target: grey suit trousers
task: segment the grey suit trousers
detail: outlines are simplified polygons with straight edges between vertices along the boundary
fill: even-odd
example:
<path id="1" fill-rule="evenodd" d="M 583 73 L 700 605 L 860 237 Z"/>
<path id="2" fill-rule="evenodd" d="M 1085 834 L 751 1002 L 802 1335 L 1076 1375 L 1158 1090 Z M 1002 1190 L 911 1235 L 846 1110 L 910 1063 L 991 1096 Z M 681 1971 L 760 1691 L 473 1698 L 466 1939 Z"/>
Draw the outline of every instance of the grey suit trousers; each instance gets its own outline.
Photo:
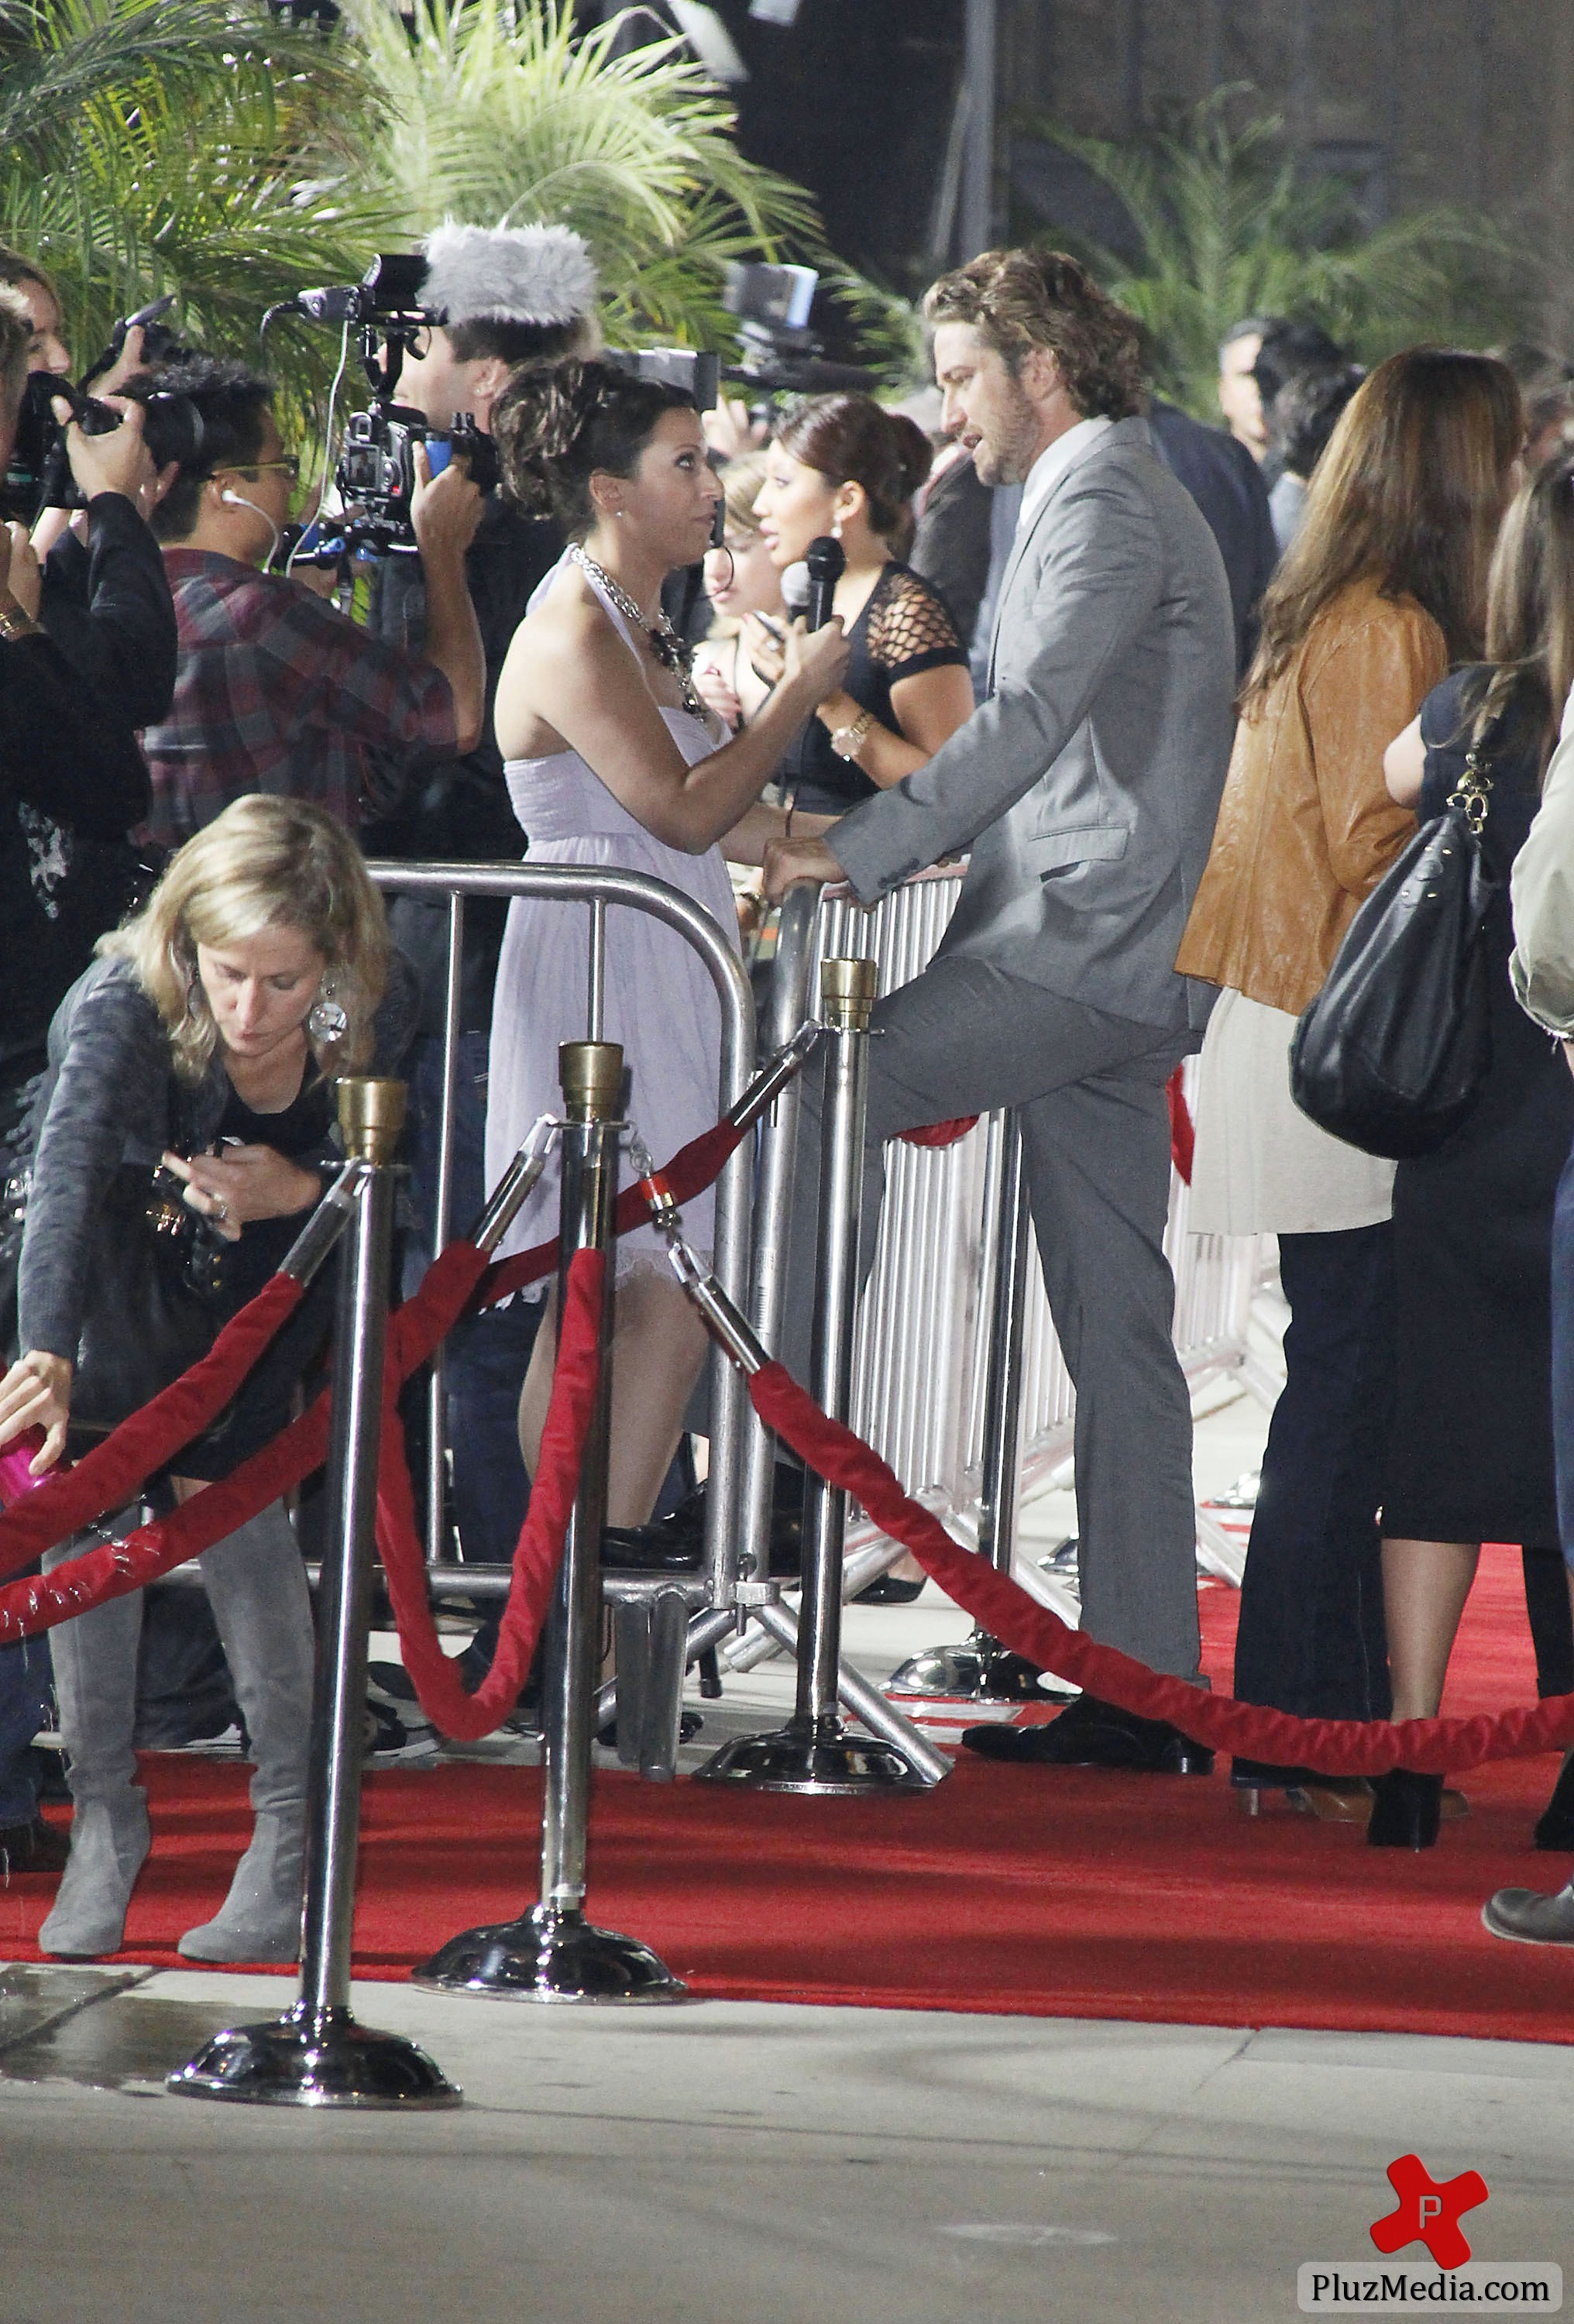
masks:
<path id="1" fill-rule="evenodd" d="M 870 1046 L 863 1221 L 863 1268 L 870 1268 L 884 1187 L 884 1143 L 904 1130 L 964 1113 L 1019 1107 L 1032 1214 L 1051 1311 L 1077 1394 L 1074 1443 L 1083 1625 L 1090 1635 L 1168 1674 L 1194 1680 L 1199 1667 L 1190 1399 L 1173 1344 L 1174 1280 L 1162 1247 L 1169 1201 L 1170 1141 L 1164 1084 L 1181 1056 L 1198 1045 L 1195 1034 L 1138 1024 L 1063 998 L 971 957 L 946 957 L 876 1005 Z M 814 1063 L 805 1073 L 782 1357 L 799 1379 L 809 1378 L 820 1141 L 821 1073 Z"/>

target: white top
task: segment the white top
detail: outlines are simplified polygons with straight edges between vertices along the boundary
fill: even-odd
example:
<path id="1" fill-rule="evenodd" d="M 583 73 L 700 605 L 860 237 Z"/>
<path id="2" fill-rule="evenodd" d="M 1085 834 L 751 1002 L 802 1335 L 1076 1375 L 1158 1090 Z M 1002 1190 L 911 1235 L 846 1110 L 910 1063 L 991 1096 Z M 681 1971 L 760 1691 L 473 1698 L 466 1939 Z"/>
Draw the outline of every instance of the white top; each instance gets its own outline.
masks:
<path id="1" fill-rule="evenodd" d="M 1018 537 L 1030 530 L 1055 483 L 1082 451 L 1113 424 L 1108 415 L 1098 415 L 1080 420 L 1051 444 L 1036 459 L 1025 480 L 1022 503 L 1017 521 Z"/>

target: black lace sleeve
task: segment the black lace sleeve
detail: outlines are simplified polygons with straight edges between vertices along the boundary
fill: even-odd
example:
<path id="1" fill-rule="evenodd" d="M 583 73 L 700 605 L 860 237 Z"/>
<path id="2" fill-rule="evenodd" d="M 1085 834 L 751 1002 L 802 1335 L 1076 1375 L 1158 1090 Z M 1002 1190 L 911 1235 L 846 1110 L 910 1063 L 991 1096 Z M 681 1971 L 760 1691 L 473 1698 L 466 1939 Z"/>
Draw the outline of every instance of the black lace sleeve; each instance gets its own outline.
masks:
<path id="1" fill-rule="evenodd" d="M 891 684 L 935 667 L 968 664 L 968 654 L 945 602 L 930 584 L 907 567 L 893 567 L 870 615 L 868 640 L 870 656 Z"/>

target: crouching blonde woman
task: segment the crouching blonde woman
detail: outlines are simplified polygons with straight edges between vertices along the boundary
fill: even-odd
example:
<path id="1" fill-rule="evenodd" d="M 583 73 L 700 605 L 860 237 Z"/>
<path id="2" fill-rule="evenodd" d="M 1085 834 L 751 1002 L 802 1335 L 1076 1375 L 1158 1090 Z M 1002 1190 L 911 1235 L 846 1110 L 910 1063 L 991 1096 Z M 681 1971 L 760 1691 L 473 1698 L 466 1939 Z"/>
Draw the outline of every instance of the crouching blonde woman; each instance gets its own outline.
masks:
<path id="1" fill-rule="evenodd" d="M 184 1199 L 226 1245 L 215 1323 L 239 1310 L 274 1270 L 337 1168 L 333 1077 L 391 1066 L 414 1023 L 412 981 L 390 949 L 382 902 L 348 835 L 323 811 L 298 801 L 258 795 L 240 799 L 179 851 L 141 916 L 99 943 L 100 956 L 63 1000 L 51 1029 L 17 1290 L 22 1353 L 0 1381 L 0 1446 L 33 1426 L 47 1432 L 32 1469 L 52 1468 L 66 1447 L 75 1364 L 93 1302 L 94 1223 L 124 1164 L 168 1168 L 185 1183 Z M 199 1560 L 255 1759 L 253 1836 L 216 1916 L 179 1941 L 187 1957 L 216 1961 L 290 1961 L 298 1951 L 314 1628 L 305 1574 L 284 1505 L 276 1501 Z M 115 1952 L 151 1834 L 133 1750 L 141 1593 L 131 1593 L 59 1626 L 51 1634 L 56 1684 L 74 1809 L 69 1864 L 39 1941 L 46 1954 L 85 1960 Z M 178 1456 L 179 1498 L 227 1472 L 284 1425 L 294 1384 L 322 1342 L 325 1305 L 311 1301 L 255 1367 L 222 1427 Z M 97 1534 L 62 1544 L 45 1558 L 50 1568 L 92 1545 Z"/>

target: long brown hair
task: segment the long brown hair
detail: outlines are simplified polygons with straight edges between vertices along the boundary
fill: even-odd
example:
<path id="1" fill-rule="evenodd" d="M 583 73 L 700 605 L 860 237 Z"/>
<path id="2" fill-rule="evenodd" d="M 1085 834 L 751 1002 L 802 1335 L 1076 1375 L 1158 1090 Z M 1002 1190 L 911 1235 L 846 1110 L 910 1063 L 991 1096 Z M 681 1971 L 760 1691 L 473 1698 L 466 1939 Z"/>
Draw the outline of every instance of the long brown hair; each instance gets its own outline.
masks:
<path id="1" fill-rule="evenodd" d="M 1562 457 L 1539 471 L 1523 484 L 1505 515 L 1488 576 L 1485 659 L 1494 667 L 1472 704 L 1472 740 L 1478 744 L 1495 722 L 1511 709 L 1536 739 L 1539 773 L 1544 774 L 1574 678 L 1574 459 Z"/>
<path id="2" fill-rule="evenodd" d="M 1523 418 L 1519 391 L 1508 366 L 1489 355 L 1420 346 L 1390 356 L 1363 383 L 1343 412 L 1308 488 L 1303 523 L 1263 599 L 1260 643 L 1242 692 L 1240 710 L 1249 715 L 1286 669 L 1312 626 L 1337 595 L 1358 580 L 1374 580 L 1385 598 L 1413 598 L 1441 629 L 1451 660 L 1480 658 L 1488 568 L 1512 465 L 1523 446 Z"/>

